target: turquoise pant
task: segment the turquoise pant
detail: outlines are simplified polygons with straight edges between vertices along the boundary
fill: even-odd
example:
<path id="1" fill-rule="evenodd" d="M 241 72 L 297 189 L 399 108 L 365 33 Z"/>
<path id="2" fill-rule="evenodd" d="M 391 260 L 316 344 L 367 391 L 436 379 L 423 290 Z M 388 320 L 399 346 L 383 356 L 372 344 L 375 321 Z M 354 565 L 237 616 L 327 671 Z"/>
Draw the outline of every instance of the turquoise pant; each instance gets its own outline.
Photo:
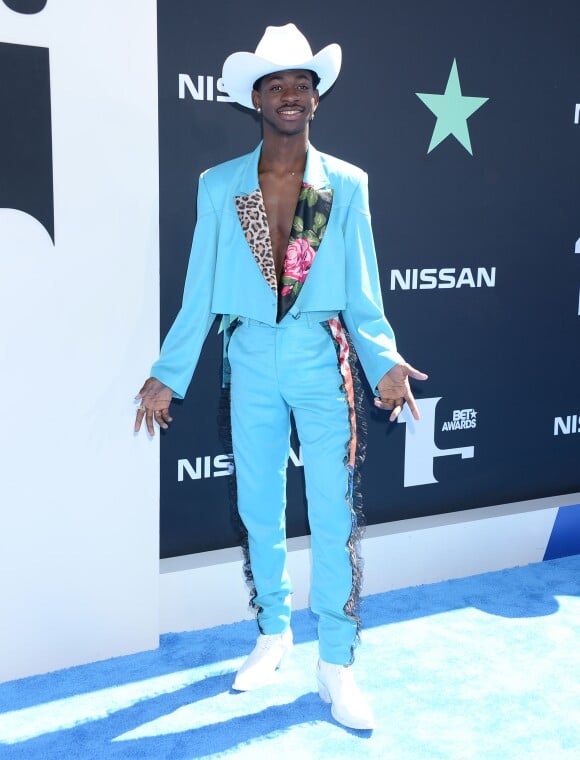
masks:
<path id="1" fill-rule="evenodd" d="M 324 323 L 331 315 L 290 313 L 275 327 L 243 318 L 230 339 L 228 354 L 231 370 L 232 436 L 240 517 L 248 531 L 250 565 L 256 592 L 255 603 L 261 632 L 267 634 L 283 633 L 289 626 L 291 585 L 286 566 L 286 472 L 290 447 L 290 412 L 294 417 L 302 452 L 311 539 L 312 567 L 311 608 L 318 616 L 319 649 L 321 658 L 330 663 L 349 664 L 353 658 L 353 648 L 358 632 L 357 619 L 346 611 L 353 595 L 353 556 L 350 542 L 355 516 L 351 501 L 351 473 L 348 467 L 348 450 L 351 434 L 348 402 L 339 368 L 336 343 Z"/>

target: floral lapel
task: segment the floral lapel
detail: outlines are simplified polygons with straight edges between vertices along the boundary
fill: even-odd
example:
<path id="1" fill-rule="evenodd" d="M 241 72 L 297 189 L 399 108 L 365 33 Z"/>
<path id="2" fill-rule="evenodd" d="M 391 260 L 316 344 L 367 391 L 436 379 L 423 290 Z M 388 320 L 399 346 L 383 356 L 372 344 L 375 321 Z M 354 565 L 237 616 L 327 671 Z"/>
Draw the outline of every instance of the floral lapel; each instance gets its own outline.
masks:
<path id="1" fill-rule="evenodd" d="M 307 183 L 302 183 L 285 258 L 284 267 L 278 290 L 278 303 L 277 322 L 281 321 L 294 304 L 305 282 L 325 232 L 332 205 L 333 189 L 317 189 Z"/>

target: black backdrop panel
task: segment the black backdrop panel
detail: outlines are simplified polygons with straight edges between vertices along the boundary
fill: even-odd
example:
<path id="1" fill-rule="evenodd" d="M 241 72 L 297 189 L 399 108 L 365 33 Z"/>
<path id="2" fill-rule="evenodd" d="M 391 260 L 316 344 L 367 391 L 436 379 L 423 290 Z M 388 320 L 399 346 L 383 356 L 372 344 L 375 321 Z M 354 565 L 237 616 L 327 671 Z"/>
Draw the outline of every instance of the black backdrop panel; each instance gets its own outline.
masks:
<path id="1" fill-rule="evenodd" d="M 575 35 L 580 23 L 580 6 L 572 2 L 530 2 L 526 0 L 416 0 L 412 2 L 293 2 L 291 13 L 267 2 L 202 4 L 184 0 L 158 0 L 161 266 L 161 336 L 165 335 L 179 307 L 194 222 L 197 177 L 204 168 L 253 149 L 260 137 L 259 123 L 251 113 L 220 98 L 219 79 L 222 63 L 229 52 L 254 49 L 266 25 L 296 22 L 316 51 L 333 41 L 343 46 L 343 71 L 333 90 L 323 98 L 310 137 L 318 148 L 360 165 L 369 172 L 372 209 L 386 311 L 396 330 L 400 351 L 415 365 L 431 374 L 428 383 L 415 385 L 424 418 L 420 425 L 391 424 L 368 404 L 369 443 L 363 478 L 366 515 L 370 524 L 580 491 L 580 456 L 578 370 L 580 256 L 573 253 L 580 234 L 579 125 L 575 123 L 576 103 L 580 102 L 580 49 Z M 185 401 L 175 404 L 175 422 L 161 440 L 161 556 L 166 557 L 236 545 L 238 537 L 230 522 L 226 452 L 218 434 L 221 345 L 215 325 Z M 444 94 L 455 59 L 462 96 L 489 99 L 467 119 L 472 155 L 452 134 L 428 153 L 436 118 L 416 93 Z M 288 532 L 290 536 L 308 533 L 300 465 L 289 463 Z"/>
<path id="2" fill-rule="evenodd" d="M 14 44 L 0 43 L 0 111 L 4 116 L 0 121 L 0 208 L 17 209 L 31 215 L 40 222 L 54 241 L 54 213 L 49 52 L 48 48 Z"/>

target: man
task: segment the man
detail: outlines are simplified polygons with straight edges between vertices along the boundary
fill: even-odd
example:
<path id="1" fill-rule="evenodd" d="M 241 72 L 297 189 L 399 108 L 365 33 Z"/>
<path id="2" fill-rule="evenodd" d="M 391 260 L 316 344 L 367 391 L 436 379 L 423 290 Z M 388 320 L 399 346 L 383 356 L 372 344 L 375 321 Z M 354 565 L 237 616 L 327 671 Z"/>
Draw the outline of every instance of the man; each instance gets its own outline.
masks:
<path id="1" fill-rule="evenodd" d="M 291 412 L 294 417 L 303 455 L 312 551 L 311 608 L 319 616 L 319 662 L 317 670 L 320 697 L 331 704 L 333 717 L 347 727 L 373 729 L 374 715 L 352 676 L 353 650 L 358 637 L 357 594 L 360 583 L 356 553 L 357 517 L 354 501 L 357 432 L 347 328 L 379 407 L 392 410 L 390 420 L 395 420 L 406 401 L 415 417 L 420 417 L 407 378 L 424 379 L 428 376 L 410 367 L 397 352 L 392 329 L 384 316 L 368 207 L 366 174 L 356 167 L 319 152 L 309 142 L 309 127 L 322 95 L 336 81 L 342 60 L 339 45 L 330 45 L 314 56 L 306 39 L 293 24 L 268 28 L 254 53 L 240 52 L 229 56 L 222 69 L 225 88 L 235 101 L 262 114 L 263 140 L 253 152 L 202 173 L 198 191 L 198 214 L 181 310 L 163 344 L 160 357 L 137 397 L 141 402 L 134 427 L 138 431 L 144 418 L 151 435 L 155 421 L 164 429 L 171 420 L 169 406 L 172 396 L 184 397 L 205 338 L 217 314 L 226 328 L 227 361 L 231 371 L 231 418 L 239 513 L 248 533 L 249 555 L 260 634 L 256 646 L 237 674 L 233 689 L 250 690 L 268 683 L 293 642 L 290 627 L 290 582 L 286 570 L 285 495 Z"/>

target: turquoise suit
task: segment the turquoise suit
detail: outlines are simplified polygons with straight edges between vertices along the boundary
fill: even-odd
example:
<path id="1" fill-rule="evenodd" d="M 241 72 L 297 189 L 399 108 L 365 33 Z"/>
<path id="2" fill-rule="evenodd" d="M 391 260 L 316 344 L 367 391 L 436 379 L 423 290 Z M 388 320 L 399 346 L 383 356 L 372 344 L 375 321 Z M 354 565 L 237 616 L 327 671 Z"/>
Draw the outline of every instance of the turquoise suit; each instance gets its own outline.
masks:
<path id="1" fill-rule="evenodd" d="M 290 582 L 286 571 L 285 496 L 291 412 L 295 420 L 303 458 L 312 552 L 311 608 L 319 617 L 320 656 L 329 663 L 350 664 L 359 624 L 355 609 L 358 581 L 356 537 L 358 519 L 353 489 L 355 479 L 357 435 L 351 366 L 345 326 L 373 391 L 381 377 L 403 359 L 397 352 L 393 331 L 384 315 L 368 201 L 367 176 L 361 169 L 309 147 L 303 181 L 281 280 L 276 280 L 266 217 L 257 177 L 261 144 L 251 153 L 213 167 L 200 175 L 195 228 L 182 305 L 150 373 L 181 398 L 185 395 L 206 336 L 217 315 L 221 315 L 227 341 L 227 362 L 231 369 L 231 419 L 239 514 L 248 532 L 249 559 L 254 587 L 253 600 L 261 633 L 281 633 L 290 625 Z"/>

